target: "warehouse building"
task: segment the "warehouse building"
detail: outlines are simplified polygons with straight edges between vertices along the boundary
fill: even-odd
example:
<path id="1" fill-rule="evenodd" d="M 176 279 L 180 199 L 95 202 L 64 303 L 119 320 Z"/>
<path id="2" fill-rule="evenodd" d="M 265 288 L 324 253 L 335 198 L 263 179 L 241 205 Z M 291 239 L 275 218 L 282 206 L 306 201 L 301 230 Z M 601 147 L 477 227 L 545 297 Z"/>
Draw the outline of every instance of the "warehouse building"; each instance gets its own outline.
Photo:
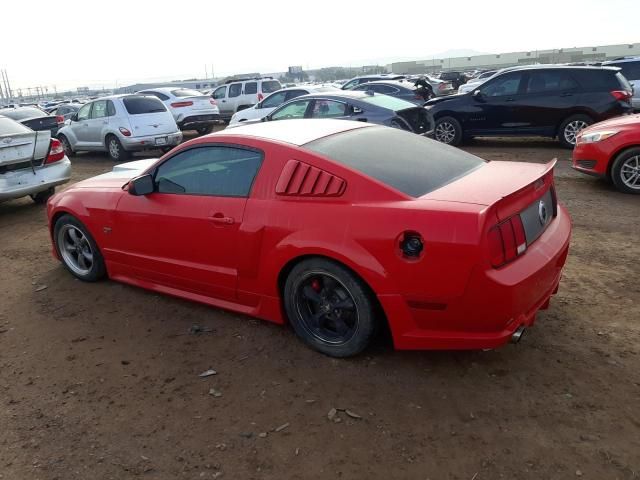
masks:
<path id="1" fill-rule="evenodd" d="M 479 69 L 497 69 L 511 66 L 535 64 L 546 64 L 584 62 L 600 62 L 628 56 L 640 56 L 640 43 L 590 47 L 566 48 L 547 50 L 539 50 L 449 58 L 434 59 L 417 61 L 396 62 L 388 66 L 388 70 L 395 74 L 416 74 L 452 70 L 465 71 Z"/>

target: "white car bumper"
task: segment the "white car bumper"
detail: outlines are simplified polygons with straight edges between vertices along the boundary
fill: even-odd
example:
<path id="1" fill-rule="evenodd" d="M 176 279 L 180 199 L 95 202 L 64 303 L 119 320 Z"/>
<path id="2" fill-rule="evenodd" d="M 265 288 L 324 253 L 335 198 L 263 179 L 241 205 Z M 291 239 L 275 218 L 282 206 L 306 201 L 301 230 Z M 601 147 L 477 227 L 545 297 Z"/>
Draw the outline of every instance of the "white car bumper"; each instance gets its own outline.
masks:
<path id="1" fill-rule="evenodd" d="M 129 137 L 120 136 L 120 140 L 123 146 L 126 151 L 131 151 L 160 148 L 177 145 L 182 141 L 183 135 L 181 131 L 169 134 L 161 134 L 149 136 Z"/>
<path id="2" fill-rule="evenodd" d="M 0 201 L 5 201 L 37 193 L 67 182 L 71 179 L 71 163 L 66 156 L 63 160 L 41 167 L 35 167 L 35 174 L 30 168 L 6 172 L 0 175 Z"/>

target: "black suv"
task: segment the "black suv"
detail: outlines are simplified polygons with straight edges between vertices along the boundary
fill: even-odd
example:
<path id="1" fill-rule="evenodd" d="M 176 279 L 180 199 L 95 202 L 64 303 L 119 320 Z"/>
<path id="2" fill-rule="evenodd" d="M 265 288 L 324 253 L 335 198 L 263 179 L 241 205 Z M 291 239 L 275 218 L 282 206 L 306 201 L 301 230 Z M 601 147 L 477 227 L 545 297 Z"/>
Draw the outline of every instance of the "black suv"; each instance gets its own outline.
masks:
<path id="1" fill-rule="evenodd" d="M 445 144 L 456 145 L 475 136 L 538 136 L 557 137 L 564 146 L 571 148 L 575 145 L 576 135 L 580 130 L 593 123 L 626 113 L 631 112 L 632 87 L 617 68 L 602 67 L 546 66 L 527 66 L 507 69 L 498 73 L 469 93 L 433 99 L 425 104 L 435 123 L 434 137 Z"/>

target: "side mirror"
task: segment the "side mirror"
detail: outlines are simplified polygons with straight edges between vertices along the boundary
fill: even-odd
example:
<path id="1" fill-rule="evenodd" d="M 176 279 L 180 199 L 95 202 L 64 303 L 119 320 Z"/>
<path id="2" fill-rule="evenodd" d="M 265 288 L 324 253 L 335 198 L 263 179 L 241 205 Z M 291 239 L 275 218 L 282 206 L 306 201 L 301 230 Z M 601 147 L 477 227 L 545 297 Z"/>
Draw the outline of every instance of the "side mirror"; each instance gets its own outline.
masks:
<path id="1" fill-rule="evenodd" d="M 70 118 L 71 121 L 76 122 L 78 121 L 78 114 L 77 112 L 73 114 L 72 114 Z"/>
<path id="2" fill-rule="evenodd" d="M 472 95 L 476 100 L 483 101 L 484 99 L 484 94 L 478 89 L 477 89 L 473 91 Z"/>
<path id="3" fill-rule="evenodd" d="M 363 111 L 361 108 L 354 106 L 352 110 L 354 115 L 360 114 L 364 112 Z"/>
<path id="4" fill-rule="evenodd" d="M 259 102 L 253 107 L 256 109 L 261 109 L 262 107 L 262 102 L 263 101 Z"/>
<path id="5" fill-rule="evenodd" d="M 129 183 L 128 191 L 130 195 L 140 196 L 149 195 L 155 191 L 155 187 L 152 175 L 150 174 L 146 174 L 132 179 Z"/>

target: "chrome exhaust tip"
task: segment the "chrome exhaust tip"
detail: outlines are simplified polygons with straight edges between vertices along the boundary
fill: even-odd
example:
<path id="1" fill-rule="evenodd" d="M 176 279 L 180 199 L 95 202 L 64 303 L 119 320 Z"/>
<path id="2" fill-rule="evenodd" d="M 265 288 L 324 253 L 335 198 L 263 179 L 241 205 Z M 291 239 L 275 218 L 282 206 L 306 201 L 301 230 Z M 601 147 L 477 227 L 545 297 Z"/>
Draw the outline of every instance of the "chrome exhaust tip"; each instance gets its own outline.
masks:
<path id="1" fill-rule="evenodd" d="M 524 326 L 519 326 L 513 333 L 511 337 L 511 343 L 518 343 L 521 339 L 526 329 Z"/>

